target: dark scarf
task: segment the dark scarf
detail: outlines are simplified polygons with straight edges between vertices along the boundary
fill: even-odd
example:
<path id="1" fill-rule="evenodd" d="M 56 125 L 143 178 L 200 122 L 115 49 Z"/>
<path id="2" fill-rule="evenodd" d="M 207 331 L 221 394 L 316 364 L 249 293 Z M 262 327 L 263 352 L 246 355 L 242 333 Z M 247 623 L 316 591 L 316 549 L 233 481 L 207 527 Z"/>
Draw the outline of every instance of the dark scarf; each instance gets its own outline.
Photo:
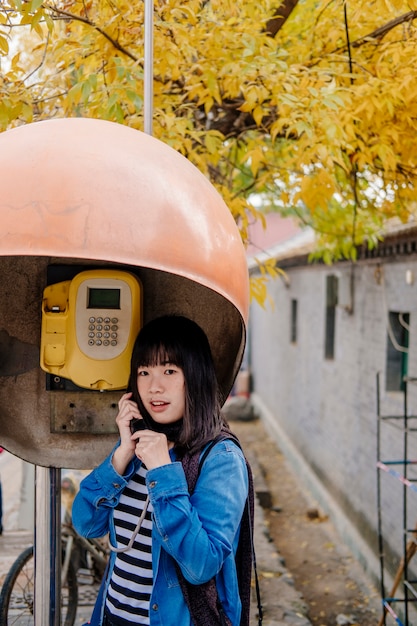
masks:
<path id="1" fill-rule="evenodd" d="M 245 458 L 248 472 L 249 484 L 248 496 L 241 523 L 239 542 L 235 560 L 239 585 L 239 592 L 242 605 L 242 612 L 240 626 L 249 626 L 252 566 L 253 554 L 252 550 L 253 542 L 252 532 L 254 519 L 254 495 L 252 471 Z M 225 614 L 218 597 L 215 578 L 200 585 L 193 585 L 184 578 L 177 564 L 177 572 L 180 585 L 191 615 L 194 626 L 233 626 Z M 203 461 L 213 445 L 219 441 L 226 439 L 232 439 L 240 448 L 240 444 L 236 437 L 229 432 L 224 432 L 213 441 L 203 455 L 201 463 L 200 458 L 201 450 L 191 455 L 186 454 L 181 462 L 183 466 L 188 485 L 189 493 L 193 494 Z"/>

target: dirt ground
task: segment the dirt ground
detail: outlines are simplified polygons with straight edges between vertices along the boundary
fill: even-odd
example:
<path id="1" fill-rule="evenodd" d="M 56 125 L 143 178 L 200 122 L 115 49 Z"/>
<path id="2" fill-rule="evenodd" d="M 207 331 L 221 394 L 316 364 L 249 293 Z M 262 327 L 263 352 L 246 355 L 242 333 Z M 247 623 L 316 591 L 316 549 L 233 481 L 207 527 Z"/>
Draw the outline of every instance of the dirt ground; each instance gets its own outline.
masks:
<path id="1" fill-rule="evenodd" d="M 276 445 L 267 435 L 260 420 L 252 421 L 234 421 L 229 424 L 239 437 L 249 460 L 253 454 L 259 467 L 254 470 L 261 472 L 271 499 L 270 506 L 263 509 L 270 537 L 284 561 L 285 566 L 293 578 L 296 589 L 301 593 L 309 609 L 308 617 L 314 626 L 376 626 L 381 616 L 379 591 L 373 587 L 347 548 L 341 542 L 331 522 L 325 517 L 301 488 L 296 477 Z"/>

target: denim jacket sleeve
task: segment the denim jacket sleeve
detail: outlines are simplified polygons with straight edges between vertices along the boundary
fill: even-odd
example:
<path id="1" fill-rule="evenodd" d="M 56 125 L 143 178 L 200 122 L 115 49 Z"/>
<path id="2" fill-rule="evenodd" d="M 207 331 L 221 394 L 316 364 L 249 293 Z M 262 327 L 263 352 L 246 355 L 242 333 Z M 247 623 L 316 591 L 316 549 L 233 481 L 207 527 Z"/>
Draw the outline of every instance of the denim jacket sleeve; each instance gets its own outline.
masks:
<path id="1" fill-rule="evenodd" d="M 219 573 L 226 559 L 236 547 L 239 529 L 248 491 L 248 481 L 246 463 L 241 450 L 229 439 L 216 444 L 210 452 L 205 461 L 194 492 L 190 498 L 184 472 L 181 463 L 177 462 L 150 470 L 147 474 L 147 482 L 151 502 L 153 506 L 154 524 L 153 538 L 160 542 L 161 547 L 173 557 L 180 567 L 186 579 L 193 584 L 201 584 Z"/>
<path id="2" fill-rule="evenodd" d="M 78 533 L 85 537 L 102 537 L 109 531 L 110 523 L 110 516 L 130 478 L 136 470 L 138 463 L 135 456 L 128 466 L 123 477 L 117 473 L 112 464 L 113 450 L 111 454 L 96 468 L 82 480 L 79 491 L 74 500 L 72 511 L 72 518 L 74 526 Z"/>

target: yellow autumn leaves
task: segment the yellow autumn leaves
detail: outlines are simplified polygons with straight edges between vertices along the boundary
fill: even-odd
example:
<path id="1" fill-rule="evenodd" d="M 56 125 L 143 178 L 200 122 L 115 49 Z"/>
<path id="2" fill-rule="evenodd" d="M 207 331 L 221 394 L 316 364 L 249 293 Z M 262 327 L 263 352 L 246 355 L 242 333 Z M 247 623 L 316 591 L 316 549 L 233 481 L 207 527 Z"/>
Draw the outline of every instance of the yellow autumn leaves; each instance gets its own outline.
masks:
<path id="1" fill-rule="evenodd" d="M 249 221 L 260 216 L 257 208 L 250 202 L 254 195 L 264 195 L 269 206 L 293 215 L 316 231 L 318 251 L 327 262 L 343 257 L 354 259 L 356 248 L 365 240 L 374 241 L 387 219 L 396 216 L 406 221 L 413 211 L 417 170 L 417 85 L 415 64 L 417 0 L 285 0 L 292 10 L 274 38 L 268 32 L 268 21 L 281 10 L 270 0 L 154 0 L 153 129 L 156 136 L 184 154 L 204 172 L 223 195 L 246 241 Z M 87 116 L 109 119 L 143 130 L 144 28 L 144 0 L 60 0 L 53 3 L 40 0 L 3 0 L 0 6 L 0 131 L 22 123 L 54 116 Z"/>

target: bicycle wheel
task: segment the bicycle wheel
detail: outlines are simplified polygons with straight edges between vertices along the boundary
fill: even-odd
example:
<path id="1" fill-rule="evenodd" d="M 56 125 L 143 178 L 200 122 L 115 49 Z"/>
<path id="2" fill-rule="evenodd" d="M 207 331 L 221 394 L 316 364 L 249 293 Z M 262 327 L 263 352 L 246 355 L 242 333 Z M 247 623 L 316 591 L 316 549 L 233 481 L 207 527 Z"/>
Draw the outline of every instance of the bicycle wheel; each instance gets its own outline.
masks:
<path id="1" fill-rule="evenodd" d="M 34 569 L 33 546 L 24 550 L 17 558 L 9 571 L 3 584 L 0 596 L 0 625 L 5 626 L 33 626 L 34 622 Z M 63 626 L 73 626 L 76 616 L 78 597 L 78 593 L 76 573 L 72 564 L 70 563 L 66 585 L 61 589 L 61 607 L 62 613 L 61 618 Z"/>

